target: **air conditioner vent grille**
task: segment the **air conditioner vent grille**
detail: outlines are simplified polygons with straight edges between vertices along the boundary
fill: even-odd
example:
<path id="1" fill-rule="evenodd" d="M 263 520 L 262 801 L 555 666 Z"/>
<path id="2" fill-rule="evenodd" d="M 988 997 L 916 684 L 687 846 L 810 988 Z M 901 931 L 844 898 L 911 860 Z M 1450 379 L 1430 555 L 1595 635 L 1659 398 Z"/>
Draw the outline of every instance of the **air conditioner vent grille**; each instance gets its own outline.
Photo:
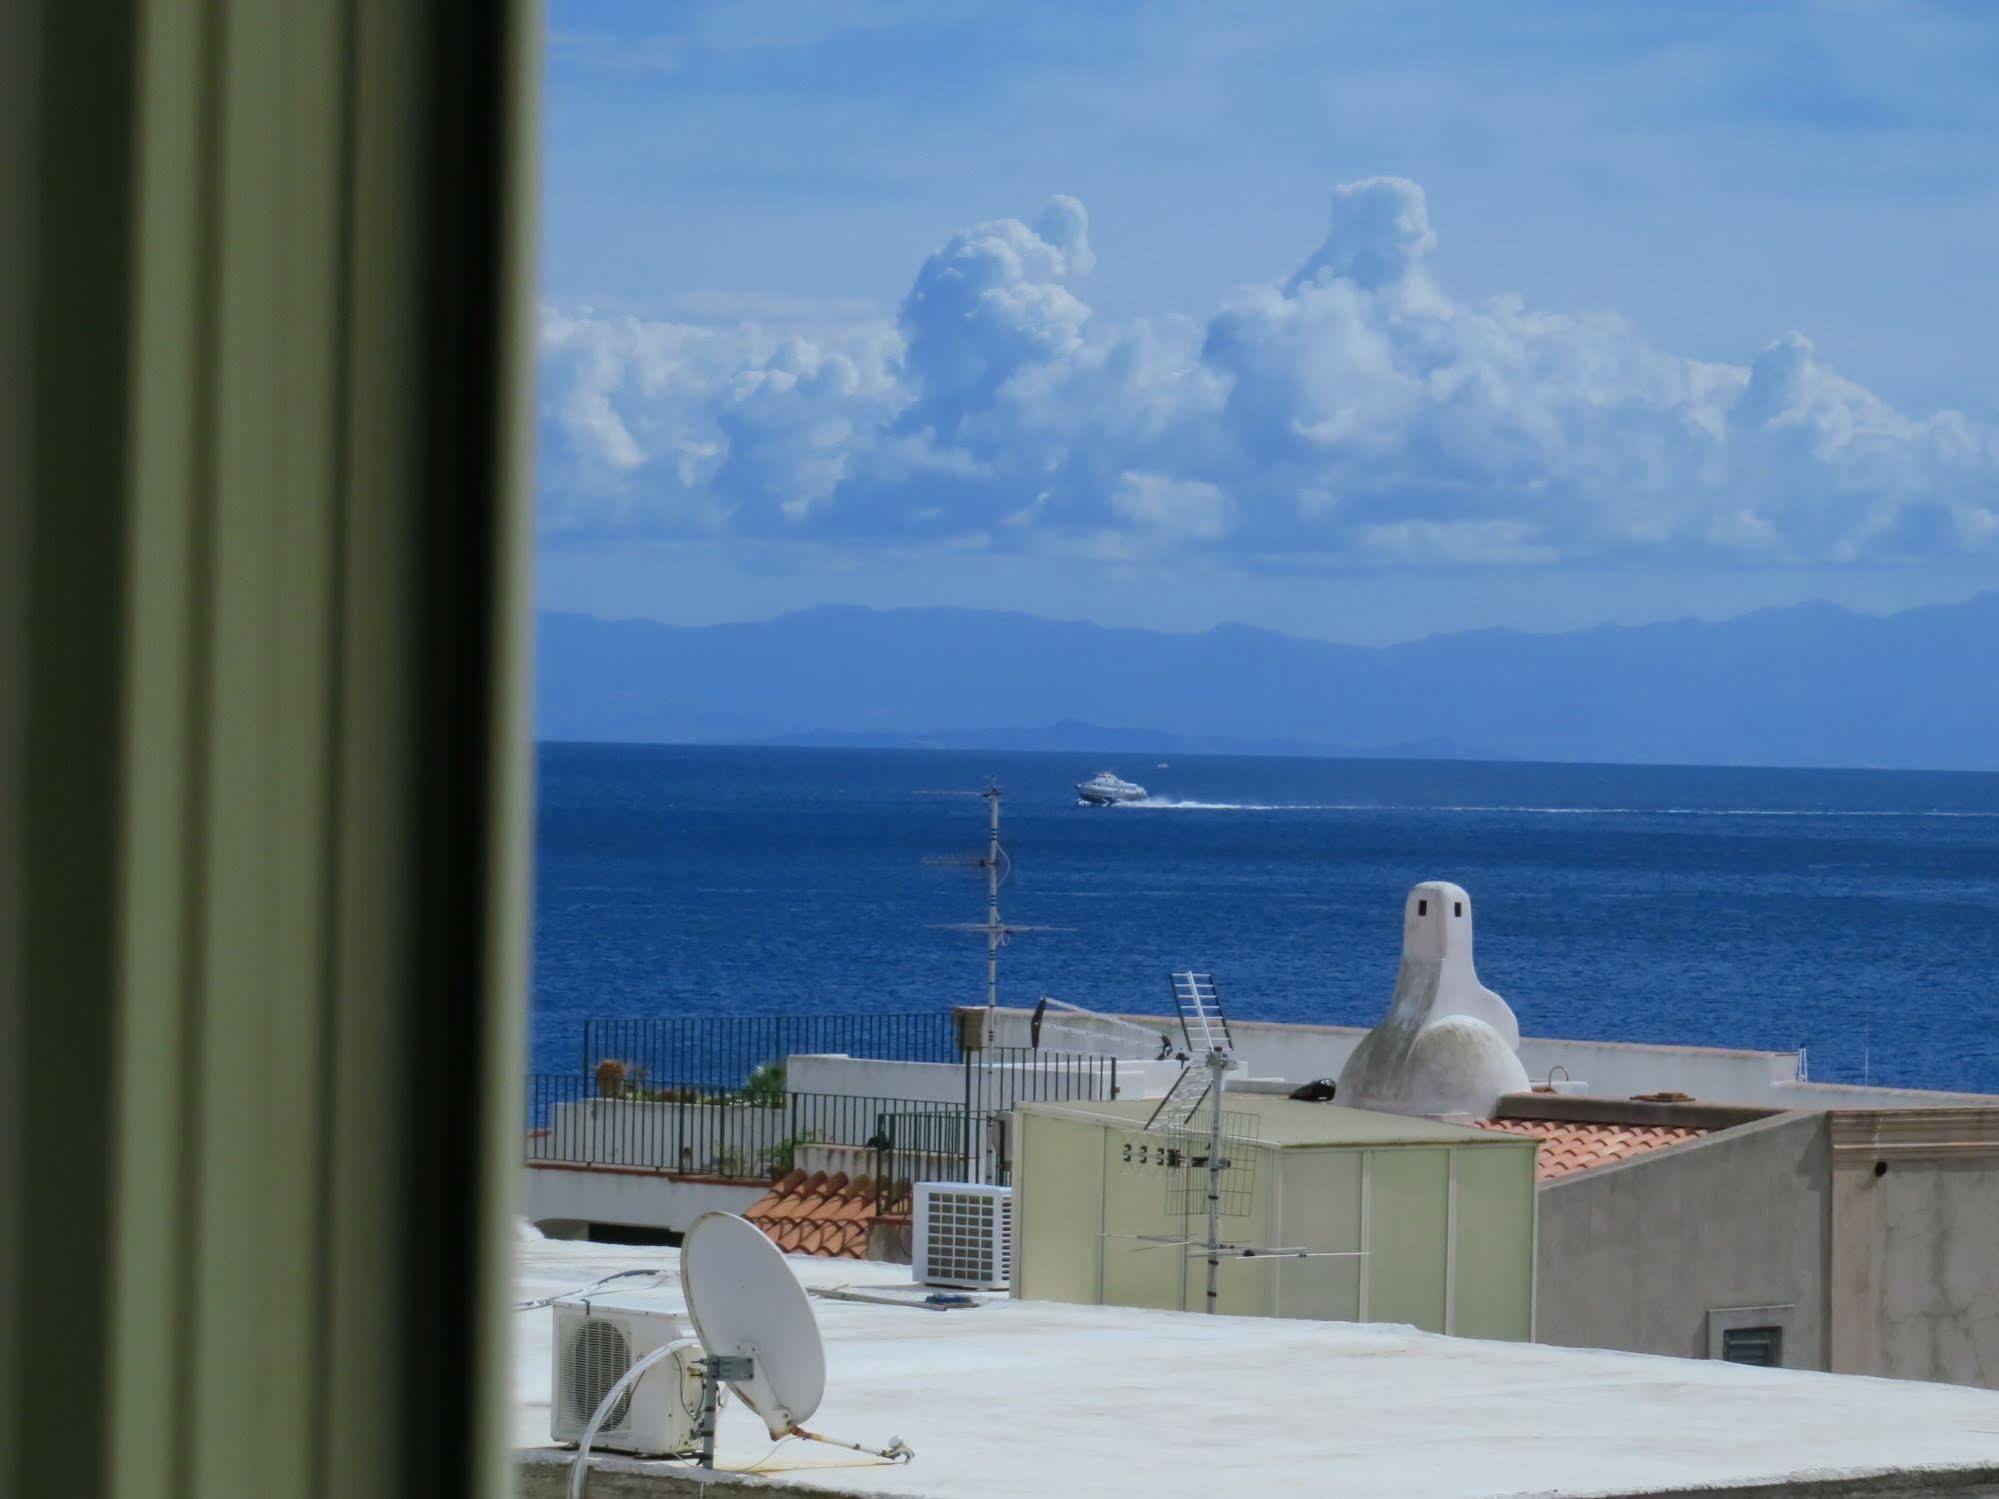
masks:
<path id="1" fill-rule="evenodd" d="M 613 1385 L 624 1375 L 632 1363 L 631 1346 L 625 1331 L 613 1320 L 594 1316 L 576 1323 L 564 1351 L 565 1377 L 562 1384 L 566 1415 L 578 1428 L 587 1424 Z M 606 1436 L 625 1432 L 632 1398 L 629 1391 L 616 1403 L 600 1432 Z"/>
<path id="2" fill-rule="evenodd" d="M 1012 1276 L 1013 1206 L 1011 1189 L 938 1183 L 918 1183 L 915 1255 L 916 1279 L 928 1284 L 1002 1290 L 1010 1285 Z"/>

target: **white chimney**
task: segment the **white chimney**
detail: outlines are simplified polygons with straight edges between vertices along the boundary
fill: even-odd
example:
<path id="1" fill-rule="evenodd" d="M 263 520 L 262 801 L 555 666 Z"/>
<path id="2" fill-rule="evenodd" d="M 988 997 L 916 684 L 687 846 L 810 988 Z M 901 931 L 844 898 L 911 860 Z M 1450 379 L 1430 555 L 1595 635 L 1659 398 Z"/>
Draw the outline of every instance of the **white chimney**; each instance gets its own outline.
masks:
<path id="1" fill-rule="evenodd" d="M 1445 882 L 1425 882 L 1410 890 L 1405 907 L 1402 961 L 1389 1011 L 1350 1056 L 1338 1079 L 1337 1100 L 1344 1105 L 1415 1115 L 1490 1117 L 1501 1095 L 1527 1090 L 1530 1083 L 1518 1057 L 1519 1023 L 1505 1001 L 1480 983 L 1473 964 L 1471 900 L 1462 887 Z"/>

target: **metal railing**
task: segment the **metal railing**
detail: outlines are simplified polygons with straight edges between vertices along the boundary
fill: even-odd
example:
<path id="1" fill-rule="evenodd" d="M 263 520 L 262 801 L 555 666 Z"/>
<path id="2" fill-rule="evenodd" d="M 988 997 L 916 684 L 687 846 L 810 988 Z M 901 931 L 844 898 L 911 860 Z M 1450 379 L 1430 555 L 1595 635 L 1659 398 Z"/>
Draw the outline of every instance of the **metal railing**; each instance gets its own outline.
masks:
<path id="1" fill-rule="evenodd" d="M 762 1184 L 795 1169 L 839 1171 L 876 1180 L 884 1208 L 900 1204 L 911 1181 L 946 1180 L 1007 1184 L 1011 1171 L 1011 1111 L 1018 1103 L 1119 1098 L 1118 1058 L 998 1047 L 956 1055 L 955 1025 L 948 1014 L 907 1016 L 763 1017 L 755 1019 L 594 1021 L 586 1028 L 584 1075 L 536 1074 L 528 1078 L 526 1159 L 530 1162 L 637 1169 Z M 800 1091 L 751 1083 L 757 1069 L 817 1050 L 903 1053 L 886 1059 L 955 1063 L 961 1070 L 959 1097 L 947 1100 Z"/>
<path id="2" fill-rule="evenodd" d="M 1086 1100 L 1119 1098 L 1118 1059 L 1112 1056 L 1040 1052 L 1028 1048 L 1000 1047 L 965 1053 L 965 1109 L 979 1113 L 1003 1113 L 1024 1102 Z"/>
<path id="3" fill-rule="evenodd" d="M 908 1013 L 747 1016 L 687 1016 L 590 1019 L 583 1026 L 582 1071 L 590 1076 L 603 1061 L 620 1063 L 629 1075 L 658 1084 L 683 1084 L 715 1089 L 743 1088 L 756 1071 L 796 1054 L 833 1053 L 876 1060 L 955 1062 L 959 1059 L 955 1013 L 946 1010 Z"/>
<path id="4" fill-rule="evenodd" d="M 882 1148 L 875 1167 L 877 1180 L 891 1187 L 898 1200 L 905 1196 L 908 1184 L 921 1181 L 946 1181 L 1006 1185 L 1010 1180 L 1010 1114 L 975 1112 L 954 1107 L 947 1112 L 890 1113 L 883 1119 Z"/>
<path id="5" fill-rule="evenodd" d="M 749 1184 L 766 1183 L 795 1168 L 836 1170 L 888 1180 L 961 1179 L 950 1173 L 968 1168 L 983 1136 L 959 1103 L 839 1094 L 788 1093 L 781 1102 L 762 1103 L 689 1089 L 623 1089 L 606 1097 L 591 1079 L 537 1073 L 528 1079 L 526 1161 L 535 1163 L 624 1168 L 717 1178 Z"/>

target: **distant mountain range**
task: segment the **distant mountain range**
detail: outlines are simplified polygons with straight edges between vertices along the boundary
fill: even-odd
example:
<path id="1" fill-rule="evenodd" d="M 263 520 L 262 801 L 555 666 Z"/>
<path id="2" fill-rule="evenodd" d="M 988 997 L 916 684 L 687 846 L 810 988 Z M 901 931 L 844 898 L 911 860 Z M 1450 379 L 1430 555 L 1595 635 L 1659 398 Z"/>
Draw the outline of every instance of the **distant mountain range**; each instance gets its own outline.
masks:
<path id="1" fill-rule="evenodd" d="M 1823 603 L 1767 610 L 1719 623 L 1690 621 L 1545 634 L 1489 629 L 1376 648 L 1326 643 L 1233 624 L 1186 636 L 971 610 L 819 607 L 760 623 L 695 627 L 547 612 L 538 618 L 537 734 L 556 740 L 1239 753 L 1999 770 L 1999 591 L 1877 618 Z"/>

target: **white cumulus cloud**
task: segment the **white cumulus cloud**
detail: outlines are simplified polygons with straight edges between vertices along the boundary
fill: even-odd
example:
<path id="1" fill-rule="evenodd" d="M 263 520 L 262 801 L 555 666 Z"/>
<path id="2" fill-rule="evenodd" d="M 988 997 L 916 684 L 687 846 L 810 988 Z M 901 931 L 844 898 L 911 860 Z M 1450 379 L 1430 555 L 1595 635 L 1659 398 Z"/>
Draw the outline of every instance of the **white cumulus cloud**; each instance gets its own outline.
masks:
<path id="1" fill-rule="evenodd" d="M 1227 531 L 1230 505 L 1227 494 L 1214 484 L 1198 480 L 1184 480 L 1158 474 L 1128 472 L 1122 475 L 1111 496 L 1112 513 L 1146 532 L 1174 540 L 1215 540 Z"/>
<path id="2" fill-rule="evenodd" d="M 1428 262 L 1437 240 L 1423 190 L 1402 178 L 1375 178 L 1335 188 L 1327 236 L 1285 280 L 1232 290 L 1205 324 L 1174 317 L 1116 322 L 1095 316 L 1084 295 L 1096 264 L 1081 203 L 1055 197 L 1032 220 L 998 219 L 958 231 L 922 263 L 895 320 L 684 322 L 549 309 L 542 320 L 543 529 L 550 535 L 722 536 L 1131 555 L 1188 550 L 1214 556 L 1311 558 L 1327 568 L 1511 566 L 1612 558 L 1820 563 L 1958 555 L 1999 548 L 1999 438 L 1956 412 L 1911 417 L 1829 368 L 1802 334 L 1785 334 L 1738 365 L 1689 359 L 1652 347 L 1617 316 L 1532 309 L 1515 296 L 1460 302 L 1438 283 Z"/>

